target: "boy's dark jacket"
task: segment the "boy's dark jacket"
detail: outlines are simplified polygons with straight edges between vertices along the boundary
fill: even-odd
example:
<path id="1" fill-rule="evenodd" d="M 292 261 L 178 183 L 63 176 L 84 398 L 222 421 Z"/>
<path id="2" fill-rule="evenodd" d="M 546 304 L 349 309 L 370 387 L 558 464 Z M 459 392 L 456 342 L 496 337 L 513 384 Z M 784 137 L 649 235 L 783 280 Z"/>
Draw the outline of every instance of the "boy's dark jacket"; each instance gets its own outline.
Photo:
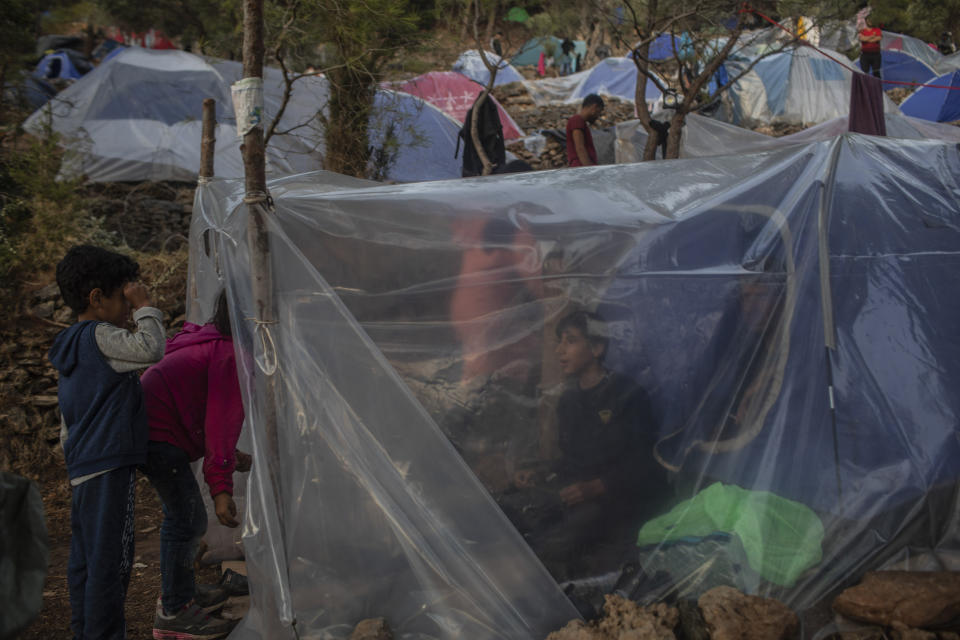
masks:
<path id="1" fill-rule="evenodd" d="M 68 430 L 64 451 L 70 479 L 123 466 L 142 464 L 146 459 L 148 431 L 143 393 L 137 372 L 118 373 L 108 363 L 96 343 L 96 321 L 85 321 L 74 324 L 57 335 L 48 357 L 59 373 L 59 405 Z"/>

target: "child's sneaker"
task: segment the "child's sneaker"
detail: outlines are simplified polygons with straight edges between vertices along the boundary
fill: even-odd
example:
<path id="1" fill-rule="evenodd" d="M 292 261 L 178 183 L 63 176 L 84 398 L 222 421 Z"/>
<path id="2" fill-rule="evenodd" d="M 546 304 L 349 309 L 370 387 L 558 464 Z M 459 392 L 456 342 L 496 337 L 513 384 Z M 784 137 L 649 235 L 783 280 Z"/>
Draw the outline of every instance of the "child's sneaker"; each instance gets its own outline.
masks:
<path id="1" fill-rule="evenodd" d="M 198 605 L 204 612 L 209 613 L 216 611 L 224 606 L 230 595 L 226 589 L 218 585 L 197 584 L 195 590 L 194 603 Z"/>
<path id="2" fill-rule="evenodd" d="M 202 609 L 204 613 L 213 613 L 220 609 L 224 606 L 230 595 L 226 589 L 217 585 L 213 585 L 197 584 L 195 588 L 195 594 L 193 602 Z M 157 598 L 156 610 L 157 614 L 163 613 L 162 595 Z"/>
<path id="3" fill-rule="evenodd" d="M 177 612 L 172 614 L 166 614 L 161 608 L 156 614 L 153 632 L 153 639 L 158 640 L 213 640 L 226 637 L 237 623 L 212 617 L 207 614 L 192 601 Z"/>

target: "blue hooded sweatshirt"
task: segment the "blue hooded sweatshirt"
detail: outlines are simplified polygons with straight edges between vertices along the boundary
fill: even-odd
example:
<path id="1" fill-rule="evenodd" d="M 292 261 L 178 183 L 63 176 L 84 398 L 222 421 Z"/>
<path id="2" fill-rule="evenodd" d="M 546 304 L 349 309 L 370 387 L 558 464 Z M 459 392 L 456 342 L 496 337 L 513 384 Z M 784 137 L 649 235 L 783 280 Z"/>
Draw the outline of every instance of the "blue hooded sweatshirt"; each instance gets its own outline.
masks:
<path id="1" fill-rule="evenodd" d="M 111 367 L 97 345 L 96 334 L 97 321 L 85 321 L 74 324 L 57 335 L 48 357 L 59 373 L 58 395 L 61 412 L 67 427 L 67 438 L 63 447 L 70 479 L 124 466 L 143 464 L 146 460 L 148 427 L 143 393 L 137 372 L 119 373 Z"/>

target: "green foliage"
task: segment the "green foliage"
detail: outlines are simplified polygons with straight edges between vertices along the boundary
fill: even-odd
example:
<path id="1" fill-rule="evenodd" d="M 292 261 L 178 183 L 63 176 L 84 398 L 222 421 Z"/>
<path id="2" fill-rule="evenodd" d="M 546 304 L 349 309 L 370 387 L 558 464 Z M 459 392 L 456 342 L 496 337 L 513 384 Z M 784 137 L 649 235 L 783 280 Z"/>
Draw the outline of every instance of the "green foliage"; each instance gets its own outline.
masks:
<path id="1" fill-rule="evenodd" d="M 873 9 L 870 21 L 886 30 L 904 33 L 931 42 L 937 42 L 944 31 L 952 31 L 956 40 L 960 32 L 960 0 L 874 0 L 870 4 Z"/>
<path id="2" fill-rule="evenodd" d="M 78 242 L 94 240 L 104 244 L 111 240 L 102 229 L 101 222 L 85 215 L 82 199 L 77 195 L 78 182 L 56 180 L 61 158 L 53 135 L 41 139 L 27 138 L 6 141 L 0 149 L 0 303 L 5 305 L 16 297 L 23 279 L 32 274 L 52 268 L 69 246 Z"/>
<path id="3" fill-rule="evenodd" d="M 32 61 L 36 18 L 40 6 L 36 0 L 4 0 L 3 8 L 0 12 L 0 89 L 4 86 Z"/>

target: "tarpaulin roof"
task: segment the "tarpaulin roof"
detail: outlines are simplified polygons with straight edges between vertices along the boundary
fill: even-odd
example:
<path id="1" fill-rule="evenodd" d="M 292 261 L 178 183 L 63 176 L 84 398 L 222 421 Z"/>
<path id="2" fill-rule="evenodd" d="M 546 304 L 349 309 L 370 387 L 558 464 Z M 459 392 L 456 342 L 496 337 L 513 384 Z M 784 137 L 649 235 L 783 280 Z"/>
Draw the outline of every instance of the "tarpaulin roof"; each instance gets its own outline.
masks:
<path id="1" fill-rule="evenodd" d="M 790 135 L 774 137 L 693 113 L 687 116 L 681 139 L 680 158 L 691 158 L 742 153 L 751 153 L 794 145 L 830 139 L 848 132 L 848 117 L 838 117 Z M 918 140 L 940 140 L 960 143 L 960 127 L 932 123 L 926 120 L 895 113 L 886 113 L 885 118 L 888 137 Z M 617 163 L 641 161 L 648 134 L 637 119 L 616 124 L 615 154 Z"/>
<path id="2" fill-rule="evenodd" d="M 610 57 L 599 61 L 595 66 L 585 72 L 584 76 L 574 88 L 567 102 L 578 102 L 588 95 L 594 93 L 603 96 L 613 96 L 625 101 L 634 102 L 636 94 L 638 71 L 636 66 L 632 59 L 623 57 Z M 662 100 L 662 94 L 653 81 L 648 78 L 646 82 L 646 102 L 652 106 Z"/>
<path id="3" fill-rule="evenodd" d="M 960 69 L 930 80 L 928 84 L 933 86 L 926 86 L 916 89 L 900 106 L 901 112 L 914 117 L 937 122 L 951 122 L 960 120 Z M 950 89 L 938 87 L 955 87 Z"/>
<path id="4" fill-rule="evenodd" d="M 199 168 L 202 99 L 216 99 L 218 124 L 215 169 L 218 175 L 240 177 L 243 169 L 228 85 L 241 77 L 240 63 L 205 59 L 178 50 L 162 51 L 126 48 L 75 83 L 26 120 L 25 129 L 42 134 L 44 119 L 52 117 L 52 126 L 69 152 L 64 160 L 64 172 L 85 175 L 93 181 L 154 180 L 194 180 Z M 460 176 L 459 162 L 454 157 L 459 124 L 438 109 L 412 96 L 382 90 L 377 94 L 371 121 L 371 145 L 397 155 L 385 177 L 401 181 L 439 179 Z M 279 127 L 267 147 L 268 171 L 283 174 L 314 169 L 322 164 L 323 136 L 315 116 L 327 104 L 327 81 L 316 76 L 297 79 Z M 264 74 L 265 111 L 268 122 L 281 108 L 284 82 L 280 70 L 267 68 Z M 384 144 L 389 132 L 392 142 Z"/>
<path id="5" fill-rule="evenodd" d="M 271 181 L 264 244 L 252 241 L 242 182 L 215 180 L 198 188 L 192 225 L 188 317 L 203 322 L 219 285 L 227 286 L 253 460 L 244 539 L 253 606 L 232 638 L 286 638 L 301 637 L 346 637 L 359 618 L 383 616 L 399 637 L 540 639 L 576 614 L 552 578 L 592 576 L 607 590 L 627 557 L 640 563 L 638 592 L 645 600 L 677 589 L 684 599 L 720 582 L 778 598 L 800 613 L 802 637 L 826 636 L 828 598 L 869 570 L 957 550 L 960 464 L 960 344 L 955 337 L 960 281 L 960 152 L 956 144 L 850 135 L 760 153 L 375 187 L 339 176 L 312 174 Z M 738 486 L 749 500 L 729 518 L 794 513 L 792 530 L 722 520 L 728 536 L 635 548 L 639 527 L 718 483 Z M 583 482 L 593 488 L 580 509 L 563 505 L 559 493 Z M 774 563 L 792 539 L 805 548 L 803 563 Z M 250 279 L 271 284 L 254 297 Z"/>
<path id="6" fill-rule="evenodd" d="M 430 103 L 462 124 L 469 110 L 484 88 L 460 73 L 451 72 L 430 72 L 401 83 L 394 83 L 390 85 L 395 89 L 418 97 Z M 524 136 L 523 132 L 513 119 L 491 94 L 488 98 L 496 103 L 505 139 L 514 139 Z"/>
<path id="7" fill-rule="evenodd" d="M 727 119 L 733 123 L 751 126 L 758 123 L 776 123 L 813 124 L 849 114 L 850 103 L 851 71 L 810 47 L 804 46 L 772 54 L 758 61 L 755 66 L 724 93 L 724 106 L 728 110 Z M 736 76 L 747 63 L 729 59 L 725 64 L 731 78 Z M 884 94 L 885 111 L 897 111 L 896 105 Z M 826 51 L 836 59 L 845 60 L 841 53 Z"/>
<path id="8" fill-rule="evenodd" d="M 452 70 L 459 73 L 484 86 L 489 82 L 490 73 L 477 50 L 469 50 L 462 53 L 452 66 Z M 484 51 L 487 58 L 497 69 L 495 86 L 516 82 L 523 82 L 524 78 L 512 65 L 492 52 Z"/>

